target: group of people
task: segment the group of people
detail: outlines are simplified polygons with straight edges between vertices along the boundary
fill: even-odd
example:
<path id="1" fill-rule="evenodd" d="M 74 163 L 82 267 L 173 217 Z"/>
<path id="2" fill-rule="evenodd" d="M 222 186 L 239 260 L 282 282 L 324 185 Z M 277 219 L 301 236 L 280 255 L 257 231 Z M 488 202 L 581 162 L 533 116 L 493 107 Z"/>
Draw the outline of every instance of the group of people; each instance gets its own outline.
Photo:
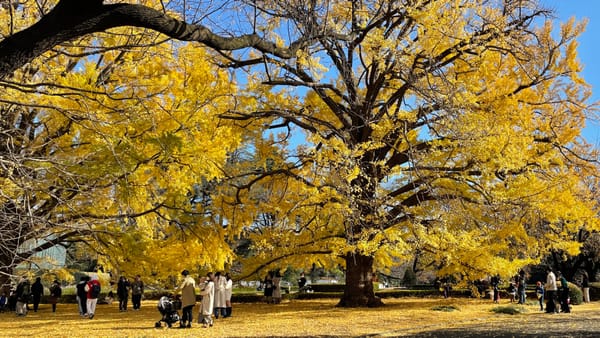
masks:
<path id="1" fill-rule="evenodd" d="M 134 281 L 130 282 L 125 276 L 121 276 L 117 283 L 117 295 L 119 302 L 119 311 L 126 312 L 129 298 L 129 293 L 131 292 L 132 307 L 134 311 L 140 310 L 141 306 L 141 301 L 143 297 L 144 289 L 144 284 L 142 280 L 140 275 L 136 275 Z"/>
<path id="2" fill-rule="evenodd" d="M 210 272 L 207 275 L 199 279 L 198 285 L 200 289 L 199 295 L 202 296 L 198 318 L 198 324 L 202 324 L 203 327 L 212 327 L 214 323 L 213 316 L 218 319 L 220 316 L 224 318 L 232 316 L 232 307 L 231 300 L 233 283 L 229 273 L 223 274 L 219 272 L 214 273 Z M 180 328 L 190 328 L 193 321 L 193 308 L 196 303 L 196 281 L 190 274 L 188 270 L 183 270 L 181 274 L 183 276 L 183 280 L 178 289 L 181 293 L 182 311 L 182 315 L 180 319 Z"/>
<path id="3" fill-rule="evenodd" d="M 96 307 L 101 290 L 101 286 L 99 281 L 96 276 L 93 278 L 89 276 L 82 276 L 80 280 L 76 286 L 76 297 L 78 305 L 80 315 L 85 318 L 93 319 L 95 314 Z"/>
<path id="4" fill-rule="evenodd" d="M 564 276 L 563 276 L 559 270 L 556 275 L 551 268 L 547 268 L 547 275 L 543 295 L 547 299 L 546 306 L 546 313 L 556 313 L 561 312 L 566 313 L 570 313 L 569 288 L 569 284 Z M 543 298 L 539 302 L 542 307 Z"/>
<path id="5" fill-rule="evenodd" d="M 535 292 L 540 307 L 540 311 L 544 311 L 547 313 L 559 313 L 557 312 L 570 313 L 570 308 L 569 283 L 563 274 L 559 271 L 555 274 L 551 268 L 546 268 L 546 280 L 544 284 L 541 280 L 536 282 Z M 511 302 L 516 302 L 519 304 L 525 304 L 526 298 L 526 278 L 525 273 L 522 269 L 514 278 L 509 285 L 507 291 Z M 499 303 L 499 293 L 500 275 L 491 277 L 490 282 L 493 291 L 493 302 Z M 589 302 L 589 281 L 587 275 L 583 274 L 581 283 L 584 302 Z"/>
<path id="6" fill-rule="evenodd" d="M 268 272 L 263 281 L 262 284 L 265 300 L 267 303 L 278 304 L 280 303 L 282 298 L 281 289 L 281 280 L 282 276 L 280 275 L 279 271 L 272 272 Z"/>
<path id="7" fill-rule="evenodd" d="M 18 283 L 15 289 L 11 290 L 8 296 L 3 292 L 0 298 L 0 311 L 7 309 L 15 312 L 17 316 L 25 316 L 29 310 L 29 304 L 33 304 L 33 311 L 37 313 L 44 291 L 44 287 L 41 281 L 41 277 L 37 277 L 34 283 L 30 283 L 29 279 L 24 275 Z M 56 305 L 62 294 L 62 289 L 58 280 L 54 280 L 49 289 L 50 294 L 48 300 L 52 307 L 52 312 L 56 312 Z"/>
<path id="8" fill-rule="evenodd" d="M 526 298 L 526 278 L 524 270 L 520 270 L 519 272 L 513 279 L 510 283 L 507 291 L 510 297 L 510 303 L 515 302 L 519 304 L 525 304 Z M 495 297 L 494 301 L 497 302 L 497 300 Z"/>

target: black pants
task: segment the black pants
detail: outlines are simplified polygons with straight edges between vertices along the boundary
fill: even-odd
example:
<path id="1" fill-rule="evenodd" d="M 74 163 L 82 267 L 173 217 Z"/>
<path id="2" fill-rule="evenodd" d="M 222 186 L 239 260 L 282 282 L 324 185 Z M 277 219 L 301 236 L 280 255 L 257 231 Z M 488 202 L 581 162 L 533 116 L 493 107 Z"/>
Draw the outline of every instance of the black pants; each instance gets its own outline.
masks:
<path id="1" fill-rule="evenodd" d="M 119 298 L 119 310 L 122 311 L 126 311 L 127 309 L 128 298 L 126 297 L 122 298 Z"/>
<path id="2" fill-rule="evenodd" d="M 547 299 L 546 309 L 546 313 L 550 313 L 557 312 L 556 303 L 555 304 L 556 298 L 556 291 L 552 290 L 547 290 L 545 294 L 545 296 Z"/>
<path id="3" fill-rule="evenodd" d="M 33 308 L 34 312 L 38 312 L 37 311 L 39 307 L 39 304 L 41 300 L 41 297 L 39 296 L 34 296 L 33 299 Z"/>
<path id="4" fill-rule="evenodd" d="M 134 294 L 133 293 L 132 298 L 133 309 L 136 310 L 140 309 L 141 305 L 141 301 L 142 295 L 140 294 Z"/>
<path id="5" fill-rule="evenodd" d="M 560 291 L 560 298 L 561 308 L 561 312 L 568 313 L 570 312 L 569 301 L 568 302 L 569 294 L 569 289 L 564 289 Z"/>
<path id="6" fill-rule="evenodd" d="M 193 317 L 192 312 L 194 305 L 190 305 L 190 306 L 183 307 L 182 311 L 181 324 L 182 325 L 184 325 L 186 322 L 190 324 L 192 323 Z"/>
<path id="7" fill-rule="evenodd" d="M 81 311 L 82 311 L 81 315 L 86 314 L 87 314 L 87 298 L 84 294 L 84 296 L 79 295 L 79 299 Z"/>

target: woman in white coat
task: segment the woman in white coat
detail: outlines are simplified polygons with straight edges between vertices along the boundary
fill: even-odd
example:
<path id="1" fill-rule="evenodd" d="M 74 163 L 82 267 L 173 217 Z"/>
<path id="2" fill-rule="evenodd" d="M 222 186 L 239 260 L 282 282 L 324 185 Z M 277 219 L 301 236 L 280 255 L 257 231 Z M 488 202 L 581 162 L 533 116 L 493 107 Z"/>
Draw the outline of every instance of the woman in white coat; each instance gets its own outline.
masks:
<path id="1" fill-rule="evenodd" d="M 201 282 L 201 288 L 200 294 L 202 297 L 199 316 L 198 323 L 202 323 L 205 328 L 209 326 L 212 327 L 213 323 L 212 315 L 213 311 L 215 296 L 215 288 L 213 278 L 213 274 L 209 272 L 205 278 Z"/>
<path id="2" fill-rule="evenodd" d="M 226 273 L 225 278 L 226 279 L 225 294 L 226 306 L 225 313 L 224 317 L 230 317 L 232 314 L 232 307 L 231 303 L 232 293 L 233 282 L 229 273 Z"/>
<path id="3" fill-rule="evenodd" d="M 214 304 L 214 312 L 215 318 L 219 319 L 219 315 L 225 317 L 226 299 L 225 289 L 227 282 L 224 276 L 220 272 L 216 272 L 214 276 L 215 297 Z"/>

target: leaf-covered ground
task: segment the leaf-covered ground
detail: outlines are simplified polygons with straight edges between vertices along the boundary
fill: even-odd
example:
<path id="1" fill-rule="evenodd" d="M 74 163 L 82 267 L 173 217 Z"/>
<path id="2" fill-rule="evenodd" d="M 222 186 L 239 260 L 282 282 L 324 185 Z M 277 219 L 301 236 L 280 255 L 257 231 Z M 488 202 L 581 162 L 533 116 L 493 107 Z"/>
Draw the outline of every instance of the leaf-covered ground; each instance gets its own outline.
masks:
<path id="1" fill-rule="evenodd" d="M 490 311 L 497 306 L 489 301 L 468 299 L 402 298 L 404 299 L 385 299 L 385 307 L 373 309 L 347 309 L 335 307 L 336 300 L 288 301 L 278 305 L 258 304 L 234 304 L 233 317 L 215 320 L 215 327 L 203 328 L 197 324 L 190 329 L 166 328 L 154 329 L 154 324 L 161 316 L 157 310 L 155 301 L 144 301 L 141 311 L 118 312 L 118 304 L 99 305 L 94 319 L 84 319 L 80 317 L 74 304 L 60 304 L 57 313 L 52 313 L 49 305 L 43 304 L 37 313 L 31 312 L 25 317 L 17 317 L 12 313 L 0 313 L 0 337 L 7 337 L 233 337 L 395 337 L 399 336 L 422 337 L 600 337 L 600 306 L 598 302 L 575 306 L 570 314 L 545 314 L 533 303 L 526 305 L 526 313 L 512 315 L 495 313 Z M 193 313 L 197 320 L 198 305 Z"/>

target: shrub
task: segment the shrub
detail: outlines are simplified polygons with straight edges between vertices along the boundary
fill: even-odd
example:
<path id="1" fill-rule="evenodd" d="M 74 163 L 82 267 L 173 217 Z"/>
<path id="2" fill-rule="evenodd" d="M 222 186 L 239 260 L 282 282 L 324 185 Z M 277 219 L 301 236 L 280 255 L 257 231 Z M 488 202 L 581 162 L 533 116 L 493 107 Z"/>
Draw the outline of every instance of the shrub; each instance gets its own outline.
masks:
<path id="1" fill-rule="evenodd" d="M 571 302 L 572 305 L 578 305 L 583 303 L 583 293 L 581 289 L 576 285 L 573 283 L 569 283 L 569 295 Z"/>
<path id="2" fill-rule="evenodd" d="M 460 310 L 457 306 L 453 305 L 439 305 L 441 306 L 436 306 L 431 309 L 431 310 L 435 311 L 450 312 L 456 311 L 460 311 Z"/>
<path id="3" fill-rule="evenodd" d="M 528 311 L 525 307 L 518 305 L 508 305 L 506 306 L 500 306 L 492 308 L 491 311 L 495 313 L 504 314 L 508 314 L 512 315 L 524 313 L 528 312 Z"/>

